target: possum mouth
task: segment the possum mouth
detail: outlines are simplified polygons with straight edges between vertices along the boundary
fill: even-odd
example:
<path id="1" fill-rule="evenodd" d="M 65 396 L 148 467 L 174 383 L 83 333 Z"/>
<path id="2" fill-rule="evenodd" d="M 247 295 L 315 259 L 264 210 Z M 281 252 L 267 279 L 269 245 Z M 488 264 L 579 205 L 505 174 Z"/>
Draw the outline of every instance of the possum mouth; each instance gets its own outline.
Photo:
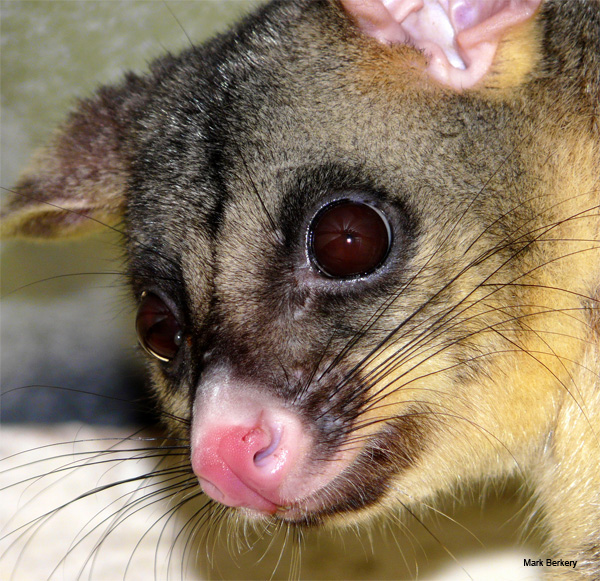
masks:
<path id="1" fill-rule="evenodd" d="M 284 507 L 280 507 L 274 517 L 301 526 L 314 526 L 341 515 L 365 510 L 378 505 L 386 495 L 393 493 L 392 481 L 415 463 L 424 447 L 426 428 L 423 411 L 411 410 L 399 417 L 388 420 L 384 428 L 369 437 L 353 461 L 337 476 L 330 482 L 307 497 Z"/>

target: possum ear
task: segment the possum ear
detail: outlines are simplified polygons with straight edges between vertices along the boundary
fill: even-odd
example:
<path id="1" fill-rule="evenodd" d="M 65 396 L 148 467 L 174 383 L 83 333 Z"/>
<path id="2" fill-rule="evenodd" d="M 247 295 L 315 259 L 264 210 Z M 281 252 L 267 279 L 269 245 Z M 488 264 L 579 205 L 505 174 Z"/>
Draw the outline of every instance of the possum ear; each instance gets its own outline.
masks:
<path id="1" fill-rule="evenodd" d="M 136 101 L 135 79 L 129 79 L 121 87 L 102 87 L 94 97 L 81 102 L 49 145 L 36 154 L 1 210 L 2 237 L 25 237 L 46 239 L 81 234 L 115 224 L 120 220 L 124 207 L 128 168 L 124 147 L 132 102 Z"/>
<path id="2" fill-rule="evenodd" d="M 492 64 L 499 42 L 515 27 L 530 20 L 539 7 L 541 0 L 341 0 L 342 5 L 363 32 L 383 43 L 389 44 L 404 43 L 423 50 L 429 59 L 428 72 L 437 81 L 456 90 L 473 87 L 486 76 Z"/>

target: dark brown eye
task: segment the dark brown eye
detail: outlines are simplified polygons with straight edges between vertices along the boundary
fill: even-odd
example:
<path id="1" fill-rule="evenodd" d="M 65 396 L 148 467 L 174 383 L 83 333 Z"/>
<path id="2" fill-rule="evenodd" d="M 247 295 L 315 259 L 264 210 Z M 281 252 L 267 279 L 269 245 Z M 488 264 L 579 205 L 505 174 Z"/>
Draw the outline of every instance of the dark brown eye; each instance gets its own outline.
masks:
<path id="1" fill-rule="evenodd" d="M 382 214 L 368 204 L 347 200 L 332 204 L 317 214 L 310 228 L 310 237 L 311 255 L 319 269 L 328 276 L 339 278 L 347 278 L 371 273 L 384 262 L 391 246 L 391 230 L 387 221 Z"/>
<path id="2" fill-rule="evenodd" d="M 136 329 L 139 341 L 143 348 L 149 353 L 162 361 L 170 361 L 175 357 L 182 342 L 182 334 L 180 326 L 175 316 L 171 310 L 161 298 L 154 294 L 145 292 L 138 308 L 136 320 Z"/>

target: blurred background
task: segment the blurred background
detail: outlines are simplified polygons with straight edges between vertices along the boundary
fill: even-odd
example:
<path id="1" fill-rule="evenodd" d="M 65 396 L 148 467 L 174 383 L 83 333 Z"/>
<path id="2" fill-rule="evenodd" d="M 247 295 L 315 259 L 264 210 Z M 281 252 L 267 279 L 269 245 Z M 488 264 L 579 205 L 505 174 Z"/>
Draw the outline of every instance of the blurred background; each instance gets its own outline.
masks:
<path id="1" fill-rule="evenodd" d="M 104 231 L 94 237 L 65 243 L 44 244 L 4 240 L 1 249 L 0 354 L 2 454 L 7 457 L 20 450 L 35 450 L 48 457 L 45 447 L 53 442 L 118 437 L 152 421 L 143 404 L 144 373 L 133 328 L 134 309 L 120 274 L 122 267 L 118 235 Z M 88 96 L 98 85 L 117 81 L 127 69 L 142 73 L 153 58 L 167 51 L 177 51 L 222 29 L 258 3 L 249 1 L 109 0 L 2 0 L 1 5 L 1 186 L 9 190 L 34 150 L 44 144 L 78 97 Z M 376 527 L 371 535 L 361 532 L 307 534 L 302 557 L 302 579 L 459 579 L 512 580 L 537 578 L 534 572 L 523 568 L 523 558 L 539 558 L 536 540 L 519 549 L 516 530 L 525 518 L 514 483 L 487 496 L 485 509 L 480 508 L 484 484 L 469 490 L 457 507 L 451 497 L 443 506 L 443 513 L 424 510 L 423 523 L 413 518 Z M 234 547 L 235 559 L 227 549 L 229 530 L 224 526 L 219 544 L 198 550 L 199 565 L 189 568 L 183 578 L 265 579 L 288 578 L 295 554 L 281 547 L 295 544 L 283 531 L 276 542 L 257 536 L 250 547 Z M 56 548 L 56 530 L 71 529 L 76 536 L 90 519 L 80 504 L 76 514 L 36 533 L 31 558 L 22 560 L 15 579 L 47 578 L 49 562 L 68 549 Z M 103 581 L 121 577 L 136 544 L 148 528 L 148 521 L 130 518 L 124 531 L 114 535 L 117 544 L 98 561 L 89 578 Z M 155 571 L 157 537 L 148 535 L 149 551 L 136 567 L 129 567 L 126 579 L 164 578 Z M 23 503 L 22 489 L 4 490 L 0 523 L 3 532 L 14 530 L 13 517 Z M 48 500 L 32 497 L 42 512 L 77 495 L 65 482 L 43 489 L 54 497 Z M 83 493 L 102 478 L 90 465 L 76 471 L 83 479 Z M 4 485 L 13 486 L 18 479 L 28 488 L 27 475 L 9 474 L 5 460 L 0 472 Z M 73 579 L 80 568 L 62 570 L 60 578 Z M 0 576 L 7 579 L 15 564 L 4 563 Z M 16 460 L 21 468 L 29 466 L 27 460 Z"/>

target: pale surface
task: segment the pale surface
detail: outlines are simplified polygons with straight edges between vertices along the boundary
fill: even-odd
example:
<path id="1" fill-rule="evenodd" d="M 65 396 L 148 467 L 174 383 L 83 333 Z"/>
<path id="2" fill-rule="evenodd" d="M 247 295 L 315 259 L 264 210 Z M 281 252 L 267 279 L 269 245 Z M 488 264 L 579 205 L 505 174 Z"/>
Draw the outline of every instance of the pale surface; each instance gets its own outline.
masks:
<path id="1" fill-rule="evenodd" d="M 74 503 L 23 536 L 11 534 L 16 528 L 96 487 L 136 476 L 152 469 L 156 461 L 152 459 L 105 462 L 115 455 L 99 457 L 88 453 L 110 448 L 132 432 L 65 425 L 47 429 L 21 427 L 1 428 L 0 486 L 2 490 L 0 525 L 2 540 L 0 546 L 0 579 L 22 581 L 49 578 L 72 581 L 77 578 L 110 581 L 114 579 L 143 580 L 184 579 L 191 581 L 210 578 L 267 580 L 275 570 L 274 579 L 287 579 L 290 567 L 292 539 L 277 566 L 282 547 L 269 537 L 241 555 L 234 549 L 235 558 L 227 551 L 227 545 L 239 546 L 227 525 L 208 544 L 200 539 L 191 552 L 198 555 L 198 565 L 187 562 L 183 578 L 181 574 L 183 536 L 170 557 L 172 541 L 193 512 L 188 512 L 166 524 L 165 516 L 171 504 L 164 499 L 141 510 L 130 509 L 130 516 L 107 536 L 94 559 L 90 558 L 93 549 L 114 522 L 111 517 L 118 507 L 133 506 L 140 493 L 135 493 L 136 483 L 112 488 Z M 514 581 L 538 579 L 537 571 L 523 567 L 523 558 L 538 558 L 535 548 L 517 548 L 515 511 L 517 507 L 514 497 L 487 501 L 485 512 L 475 505 L 449 514 L 458 524 L 444 518 L 424 520 L 439 542 L 413 521 L 408 520 L 405 534 L 396 525 L 368 534 L 362 533 L 307 535 L 301 566 L 301 579 L 396 579 Z M 31 480 L 26 479 L 65 466 L 87 462 L 82 467 Z M 83 442 L 43 448 L 53 442 L 69 442 L 75 438 Z M 9 457 L 21 450 L 30 450 L 23 455 Z M 441 543 L 454 555 L 455 560 L 448 555 Z M 86 536 L 96 524 L 97 530 Z M 126 446 L 139 445 L 130 441 Z M 155 489 L 145 488 L 146 494 Z"/>

